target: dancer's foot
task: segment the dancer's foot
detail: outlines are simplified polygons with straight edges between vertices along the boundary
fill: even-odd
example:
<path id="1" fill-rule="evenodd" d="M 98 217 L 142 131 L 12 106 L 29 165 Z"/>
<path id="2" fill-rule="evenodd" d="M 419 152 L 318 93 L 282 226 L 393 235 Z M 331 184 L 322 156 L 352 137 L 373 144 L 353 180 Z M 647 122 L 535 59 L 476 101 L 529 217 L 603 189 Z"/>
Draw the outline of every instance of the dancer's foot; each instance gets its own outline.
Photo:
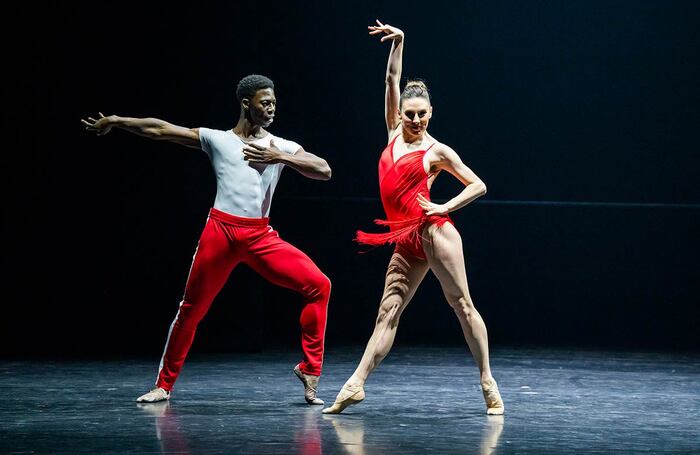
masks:
<path id="1" fill-rule="evenodd" d="M 496 381 L 492 378 L 481 383 L 481 386 L 487 408 L 487 415 L 500 415 L 504 414 L 504 404 L 499 391 Z"/>
<path id="2" fill-rule="evenodd" d="M 165 401 L 170 398 L 170 394 L 171 393 L 160 387 L 156 387 L 147 393 L 142 395 L 135 400 L 138 402 L 152 403 L 156 402 Z"/>
<path id="3" fill-rule="evenodd" d="M 315 405 L 323 405 L 324 401 L 316 397 L 320 377 L 306 374 L 301 371 L 298 363 L 294 368 L 294 373 L 304 385 L 305 392 L 304 393 L 307 403 Z"/>
<path id="4" fill-rule="evenodd" d="M 331 406 L 322 410 L 322 413 L 327 414 L 339 414 L 347 407 L 361 402 L 365 397 L 365 393 L 362 385 L 353 385 L 346 383 L 341 389 L 335 400 L 334 404 Z"/>

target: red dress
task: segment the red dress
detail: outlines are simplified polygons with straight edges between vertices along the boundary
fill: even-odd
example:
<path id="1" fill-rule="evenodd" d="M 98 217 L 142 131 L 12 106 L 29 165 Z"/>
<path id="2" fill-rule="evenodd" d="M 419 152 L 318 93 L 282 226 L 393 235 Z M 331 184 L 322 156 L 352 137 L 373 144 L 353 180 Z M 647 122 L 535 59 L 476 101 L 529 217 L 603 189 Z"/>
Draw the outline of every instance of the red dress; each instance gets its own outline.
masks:
<path id="1" fill-rule="evenodd" d="M 396 249 L 425 260 L 425 254 L 423 250 L 421 233 L 425 224 L 434 224 L 439 226 L 452 221 L 447 215 L 436 215 L 426 216 L 417 199 L 418 194 L 422 194 L 426 199 L 430 200 L 429 188 L 427 182 L 431 175 L 426 173 L 423 166 L 423 157 L 432 145 L 425 150 L 418 150 L 407 153 L 394 162 L 393 147 L 398 135 L 387 145 L 382 154 L 379 163 L 379 180 L 381 199 L 388 220 L 375 220 L 376 224 L 389 226 L 390 231 L 383 233 L 366 233 L 358 230 L 355 239 L 358 243 L 374 246 L 389 243 L 396 244 Z"/>

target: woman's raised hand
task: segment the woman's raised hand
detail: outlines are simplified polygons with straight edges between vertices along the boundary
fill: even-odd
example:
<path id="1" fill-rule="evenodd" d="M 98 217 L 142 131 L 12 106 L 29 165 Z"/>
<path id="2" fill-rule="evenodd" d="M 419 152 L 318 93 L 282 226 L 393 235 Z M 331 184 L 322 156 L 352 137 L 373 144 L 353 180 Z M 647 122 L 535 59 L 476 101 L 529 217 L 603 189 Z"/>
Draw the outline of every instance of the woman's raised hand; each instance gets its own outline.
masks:
<path id="1" fill-rule="evenodd" d="M 377 26 L 368 26 L 369 34 L 372 35 L 383 35 L 379 41 L 383 42 L 386 40 L 393 40 L 397 42 L 397 43 L 403 40 L 404 35 L 403 31 L 399 29 L 388 24 L 384 24 L 380 21 L 376 20 Z"/>

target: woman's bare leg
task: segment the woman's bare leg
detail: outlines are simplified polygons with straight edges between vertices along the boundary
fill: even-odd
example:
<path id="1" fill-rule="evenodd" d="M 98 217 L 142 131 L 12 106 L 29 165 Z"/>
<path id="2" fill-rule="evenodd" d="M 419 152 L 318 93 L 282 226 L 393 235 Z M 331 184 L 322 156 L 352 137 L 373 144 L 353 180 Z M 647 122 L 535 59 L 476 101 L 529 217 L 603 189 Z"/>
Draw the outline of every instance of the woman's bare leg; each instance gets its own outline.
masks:
<path id="1" fill-rule="evenodd" d="M 386 276 L 385 286 L 374 330 L 369 340 L 361 360 L 355 371 L 346 382 L 338 396 L 334 405 L 324 410 L 323 413 L 339 413 L 348 405 L 361 401 L 364 397 L 363 387 L 367 378 L 386 356 L 392 347 L 401 314 L 413 296 L 417 288 L 427 273 L 428 265 L 425 260 L 395 252 L 390 261 Z"/>
<path id="2" fill-rule="evenodd" d="M 400 316 L 410 301 L 419 285 L 427 273 L 428 268 L 427 261 L 395 252 L 392 256 L 387 271 L 384 290 L 379 309 L 373 333 L 369 340 L 360 363 L 348 382 L 352 384 L 363 385 L 370 373 L 376 368 L 389 352 L 393 344 L 398 326 Z"/>
<path id="3" fill-rule="evenodd" d="M 424 230 L 424 235 L 427 240 L 422 243 L 431 269 L 438 279 L 448 302 L 455 312 L 459 320 L 466 341 L 480 371 L 480 382 L 485 392 L 492 389 L 497 395 L 498 391 L 493 379 L 490 368 L 487 329 L 470 296 L 467 281 L 465 263 L 463 254 L 461 237 L 455 227 L 449 222 L 440 227 L 430 225 Z M 498 394 L 498 400 L 502 412 L 502 402 Z M 489 397 L 485 397 L 490 409 Z"/>

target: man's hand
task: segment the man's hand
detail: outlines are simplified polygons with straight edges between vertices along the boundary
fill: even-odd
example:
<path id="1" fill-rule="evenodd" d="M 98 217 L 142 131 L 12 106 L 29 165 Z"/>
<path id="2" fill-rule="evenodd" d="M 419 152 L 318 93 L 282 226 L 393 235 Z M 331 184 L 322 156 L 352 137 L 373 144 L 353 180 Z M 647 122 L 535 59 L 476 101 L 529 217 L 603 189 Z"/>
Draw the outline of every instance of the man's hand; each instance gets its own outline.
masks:
<path id="1" fill-rule="evenodd" d="M 418 194 L 417 198 L 416 198 L 420 206 L 425 212 L 425 216 L 436 215 L 445 215 L 449 212 L 445 204 L 436 204 L 431 202 L 421 194 Z"/>
<path id="2" fill-rule="evenodd" d="M 98 113 L 100 118 L 96 119 L 90 117 L 86 120 L 81 118 L 81 122 L 87 131 L 95 132 L 99 136 L 104 135 L 110 132 L 113 126 L 113 121 L 115 116 L 111 116 L 105 117 L 102 113 Z"/>
<path id="3" fill-rule="evenodd" d="M 246 142 L 247 145 L 243 147 L 242 151 L 244 155 L 244 160 L 254 163 L 273 164 L 278 163 L 283 155 L 283 152 L 274 145 L 274 140 L 270 140 L 270 147 L 266 147 L 250 142 Z"/>
<path id="4" fill-rule="evenodd" d="M 395 27 L 382 23 L 378 20 L 376 20 L 378 26 L 368 26 L 369 34 L 372 35 L 384 34 L 380 40 L 382 43 L 386 40 L 393 40 L 397 42 L 397 44 L 403 40 L 404 36 L 403 31 Z"/>

